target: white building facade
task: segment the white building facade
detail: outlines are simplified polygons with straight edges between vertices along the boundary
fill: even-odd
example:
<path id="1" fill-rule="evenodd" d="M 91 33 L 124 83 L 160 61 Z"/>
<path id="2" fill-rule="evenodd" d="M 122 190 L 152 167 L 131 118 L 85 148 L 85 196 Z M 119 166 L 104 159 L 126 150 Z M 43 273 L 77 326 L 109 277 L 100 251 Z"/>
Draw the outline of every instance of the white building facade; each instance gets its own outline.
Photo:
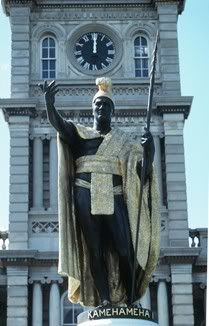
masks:
<path id="1" fill-rule="evenodd" d="M 158 28 L 160 36 L 154 92 L 153 115 L 151 126 L 156 148 L 155 161 L 161 196 L 161 252 L 158 266 L 146 294 L 142 300 L 144 306 L 152 309 L 160 326 L 168 326 L 205 325 L 207 229 L 189 230 L 188 226 L 183 133 L 184 123 L 189 114 L 193 97 L 181 96 L 177 28 L 178 15 L 183 13 L 185 1 L 181 0 L 85 0 L 3 0 L 2 4 L 5 13 L 10 19 L 12 38 L 12 60 L 11 99 L 0 99 L 0 104 L 10 131 L 10 201 L 8 234 L 0 232 L 3 245 L 0 255 L 0 325 L 17 326 L 76 326 L 76 316 L 83 309 L 78 305 L 72 305 L 67 300 L 67 280 L 57 274 L 58 254 L 57 180 L 57 162 L 56 133 L 47 121 L 44 100 L 39 84 L 46 80 L 56 80 L 60 89 L 56 97 L 56 107 L 63 116 L 86 125 L 92 125 L 91 106 L 92 98 L 96 91 L 95 80 L 96 76 L 110 76 L 113 81 L 113 91 L 116 107 L 113 124 L 129 132 L 131 137 L 140 142 L 140 136 L 144 129 L 149 85 L 149 71 L 156 33 Z M 102 58 L 92 60 L 89 56 L 89 48 L 92 44 L 94 53 L 100 49 Z M 3 244 L 8 235 L 9 245 L 7 250 Z"/>

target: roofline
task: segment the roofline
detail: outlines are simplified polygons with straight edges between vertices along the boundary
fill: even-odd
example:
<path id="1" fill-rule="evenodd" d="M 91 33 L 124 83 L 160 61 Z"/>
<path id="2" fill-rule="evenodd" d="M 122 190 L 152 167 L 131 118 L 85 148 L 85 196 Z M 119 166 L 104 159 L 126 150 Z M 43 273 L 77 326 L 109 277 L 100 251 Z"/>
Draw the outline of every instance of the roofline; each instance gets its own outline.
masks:
<path id="1" fill-rule="evenodd" d="M 69 7 L 79 6 L 92 7 L 97 6 L 95 7 L 108 6 L 117 6 L 117 7 L 121 5 L 128 6 L 146 6 L 148 5 L 155 6 L 159 3 L 163 3 L 170 2 L 176 3 L 178 6 L 178 14 L 180 14 L 184 11 L 185 7 L 186 0 L 143 0 L 139 1 L 133 0 L 100 0 L 100 1 L 99 5 L 96 0 L 85 0 L 85 5 L 83 1 L 84 0 L 74 0 L 73 2 L 68 0 L 64 0 L 60 4 L 58 0 L 21 0 L 1 0 L 1 4 L 3 9 L 4 14 L 8 16 L 10 15 L 10 10 L 11 2 L 15 2 L 17 1 L 17 4 L 23 4 L 27 5 L 27 3 L 30 4 L 43 8 L 46 8 L 55 7 L 61 4 L 62 6 Z"/>

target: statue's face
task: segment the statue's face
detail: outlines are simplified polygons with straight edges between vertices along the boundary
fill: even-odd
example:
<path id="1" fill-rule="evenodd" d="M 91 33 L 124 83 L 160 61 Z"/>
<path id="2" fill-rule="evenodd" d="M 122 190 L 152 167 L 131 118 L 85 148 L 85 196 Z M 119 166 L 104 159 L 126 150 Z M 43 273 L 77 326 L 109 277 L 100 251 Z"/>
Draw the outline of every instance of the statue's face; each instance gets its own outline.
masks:
<path id="1" fill-rule="evenodd" d="M 97 122 L 102 122 L 106 123 L 111 122 L 111 118 L 112 114 L 114 111 L 114 105 L 112 101 L 109 98 L 101 96 L 96 99 L 92 105 L 93 112 L 94 118 Z"/>

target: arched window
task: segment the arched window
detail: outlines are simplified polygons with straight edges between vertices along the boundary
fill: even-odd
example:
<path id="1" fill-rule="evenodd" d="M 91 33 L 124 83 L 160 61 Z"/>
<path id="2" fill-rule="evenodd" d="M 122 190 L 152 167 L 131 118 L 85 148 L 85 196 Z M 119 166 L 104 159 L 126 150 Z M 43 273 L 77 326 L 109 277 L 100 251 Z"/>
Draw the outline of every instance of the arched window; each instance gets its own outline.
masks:
<path id="1" fill-rule="evenodd" d="M 42 74 L 42 78 L 45 79 L 54 79 L 56 76 L 56 43 L 54 38 L 50 37 L 46 37 L 42 40 L 41 45 L 41 57 L 42 65 L 41 63 Z"/>
<path id="2" fill-rule="evenodd" d="M 65 292 L 62 297 L 61 300 L 61 305 L 62 309 L 61 316 L 61 326 L 76 326 L 77 324 L 77 316 L 84 310 L 82 306 L 79 304 L 74 304 L 70 303 L 67 296 L 67 292 Z"/>
<path id="3" fill-rule="evenodd" d="M 149 55 L 147 39 L 146 38 L 142 36 L 139 36 L 135 38 L 134 43 L 134 52 L 135 70 L 135 76 L 138 77 L 148 77 L 149 74 L 148 69 L 148 65 Z"/>

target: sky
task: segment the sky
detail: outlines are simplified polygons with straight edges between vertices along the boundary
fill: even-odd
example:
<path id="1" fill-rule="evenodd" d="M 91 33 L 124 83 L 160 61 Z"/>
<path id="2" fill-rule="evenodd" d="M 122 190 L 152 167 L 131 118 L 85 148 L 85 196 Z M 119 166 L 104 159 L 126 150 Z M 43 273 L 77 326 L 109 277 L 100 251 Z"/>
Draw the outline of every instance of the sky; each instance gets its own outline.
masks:
<path id="1" fill-rule="evenodd" d="M 185 121 L 184 136 L 187 191 L 188 216 L 189 226 L 191 228 L 207 227 L 208 223 L 209 179 L 209 108 L 207 96 L 209 92 L 209 41 L 208 37 L 209 25 L 209 0 L 187 0 L 185 10 L 178 20 L 179 53 L 180 57 L 181 85 L 182 96 L 194 96 L 191 112 L 188 119 Z M 9 132 L 7 123 L 4 120 L 2 112 L 0 110 L 0 230 L 8 229 L 9 205 Z M 11 32 L 8 17 L 4 16 L 0 5 L 0 98 L 10 98 L 10 76 L 11 44 Z"/>

